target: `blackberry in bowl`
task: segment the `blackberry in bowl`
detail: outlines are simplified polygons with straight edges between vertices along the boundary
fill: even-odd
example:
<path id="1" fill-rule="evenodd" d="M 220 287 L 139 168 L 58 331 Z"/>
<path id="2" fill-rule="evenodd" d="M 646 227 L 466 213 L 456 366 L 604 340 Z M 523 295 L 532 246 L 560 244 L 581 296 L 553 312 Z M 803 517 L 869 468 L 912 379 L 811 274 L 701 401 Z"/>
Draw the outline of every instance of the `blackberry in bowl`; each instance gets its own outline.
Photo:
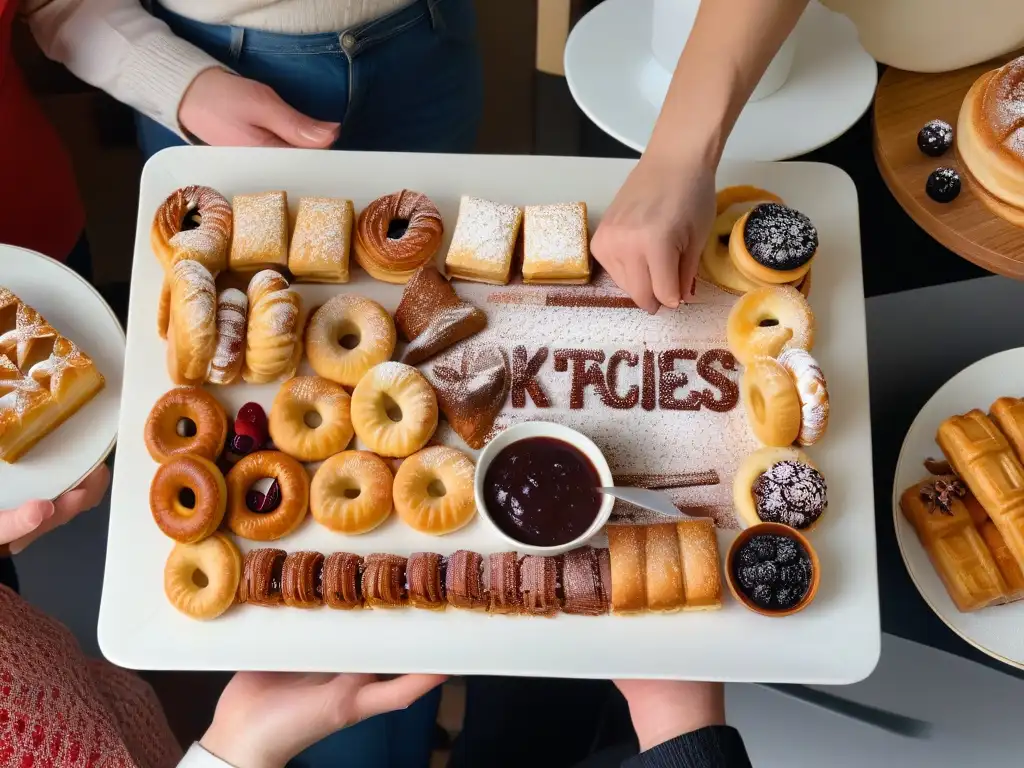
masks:
<path id="1" fill-rule="evenodd" d="M 743 530 L 729 549 L 726 564 L 727 581 L 734 597 L 747 608 L 762 615 L 775 617 L 791 615 L 805 608 L 814 598 L 818 589 L 820 568 L 818 558 L 807 539 L 798 531 L 779 523 L 763 523 Z"/>

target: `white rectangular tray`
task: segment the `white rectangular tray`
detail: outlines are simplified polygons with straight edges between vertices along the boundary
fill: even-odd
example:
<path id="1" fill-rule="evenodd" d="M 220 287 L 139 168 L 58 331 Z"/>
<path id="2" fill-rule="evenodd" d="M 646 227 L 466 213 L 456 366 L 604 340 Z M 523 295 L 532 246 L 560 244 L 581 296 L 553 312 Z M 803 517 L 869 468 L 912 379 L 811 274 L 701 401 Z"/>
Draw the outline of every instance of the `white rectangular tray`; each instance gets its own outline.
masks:
<path id="1" fill-rule="evenodd" d="M 180 148 L 161 153 L 148 163 L 143 174 L 132 283 L 124 389 L 98 643 L 109 660 L 129 668 L 211 670 L 241 669 L 499 674 L 600 678 L 623 677 L 824 683 L 850 683 L 869 675 L 879 658 L 880 634 L 875 552 L 866 340 L 856 192 L 851 180 L 835 167 L 804 163 L 724 165 L 718 185 L 753 184 L 771 190 L 812 218 L 821 235 L 811 300 L 819 321 L 815 353 L 828 377 L 833 406 L 829 434 L 810 451 L 828 480 L 830 504 L 826 517 L 810 535 L 822 561 L 821 588 L 813 605 L 796 616 L 774 620 L 751 614 L 725 593 L 722 611 L 631 617 L 497 617 L 451 609 L 442 613 L 413 610 L 348 612 L 243 606 L 210 623 L 195 622 L 175 612 L 162 593 L 162 565 L 172 545 L 152 523 L 147 495 L 155 467 L 143 444 L 143 426 L 151 406 L 170 386 L 155 317 L 162 273 L 148 243 L 152 213 L 172 190 L 188 184 L 208 184 L 227 194 L 286 188 L 292 201 L 307 193 L 352 197 L 358 210 L 376 197 L 405 187 L 425 192 L 436 202 L 451 233 L 461 193 L 520 204 L 586 200 L 593 228 L 632 167 L 632 161 L 577 158 L 419 155 L 196 148 Z M 393 519 L 372 533 L 355 538 L 334 534 L 311 521 L 278 544 L 285 550 L 350 551 L 354 553 L 474 550 L 485 554 L 502 550 L 500 541 L 481 519 L 452 536 L 437 538 L 420 535 Z M 371 280 L 357 268 L 348 286 L 299 286 L 310 307 L 341 290 L 373 297 L 393 312 L 402 290 Z M 237 385 L 212 389 L 231 412 L 247 399 L 269 406 L 277 387 Z M 636 344 L 686 318 L 657 316 Z M 552 325 L 551 347 L 566 343 L 568 330 Z M 476 303 L 487 297 L 462 282 L 458 290 Z M 736 531 L 719 529 L 722 559 Z M 731 477 L 723 477 L 717 501 L 727 506 Z M 736 461 L 752 447 L 749 437 L 737 438 Z M 675 410 L 681 425 L 697 415 Z M 614 424 L 594 425 L 613 436 Z M 724 323 L 714 346 L 724 346 Z"/>

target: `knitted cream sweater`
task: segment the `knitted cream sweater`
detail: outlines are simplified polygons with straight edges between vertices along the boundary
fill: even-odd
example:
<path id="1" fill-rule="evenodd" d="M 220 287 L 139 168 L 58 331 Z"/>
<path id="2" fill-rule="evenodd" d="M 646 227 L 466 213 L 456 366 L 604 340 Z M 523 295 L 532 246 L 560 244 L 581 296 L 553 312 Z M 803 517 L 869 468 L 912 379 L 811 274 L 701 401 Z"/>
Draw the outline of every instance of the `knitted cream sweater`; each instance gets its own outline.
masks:
<path id="1" fill-rule="evenodd" d="M 42 50 L 51 58 L 62 63 L 77 76 L 178 132 L 178 106 L 187 88 L 200 72 L 220 64 L 207 54 L 172 34 L 165 24 L 148 14 L 137 0 L 22 0 L 22 9 Z M 175 13 L 204 22 L 242 26 L 269 31 L 299 34 L 340 31 L 381 16 L 408 4 L 411 0 L 161 0 L 162 5 Z"/>

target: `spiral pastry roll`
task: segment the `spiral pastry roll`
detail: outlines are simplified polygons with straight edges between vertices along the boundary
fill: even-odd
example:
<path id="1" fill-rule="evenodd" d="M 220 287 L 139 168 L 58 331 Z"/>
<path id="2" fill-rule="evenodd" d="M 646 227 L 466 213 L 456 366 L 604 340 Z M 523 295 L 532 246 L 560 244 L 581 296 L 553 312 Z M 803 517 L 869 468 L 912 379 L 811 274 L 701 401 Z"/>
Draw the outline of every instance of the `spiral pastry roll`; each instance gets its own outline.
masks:
<path id="1" fill-rule="evenodd" d="M 245 557 L 238 592 L 238 603 L 266 606 L 277 606 L 283 602 L 282 585 L 284 565 L 287 555 L 283 550 L 271 548 L 251 550 Z"/>
<path id="2" fill-rule="evenodd" d="M 288 554 L 282 568 L 281 592 L 286 606 L 301 608 L 314 608 L 323 604 L 323 577 L 324 555 L 310 551 L 300 551 Z"/>
<path id="3" fill-rule="evenodd" d="M 446 606 L 444 584 L 444 574 L 445 566 L 444 559 L 440 554 L 420 552 L 412 554 L 409 558 L 407 564 L 408 598 L 409 603 L 412 607 L 433 610 L 444 610 Z"/>
<path id="4" fill-rule="evenodd" d="M 555 557 L 525 556 L 520 563 L 520 581 L 524 613 L 532 615 L 548 617 L 553 616 L 558 612 L 561 602 L 558 595 L 559 585 L 559 558 Z"/>
<path id="5" fill-rule="evenodd" d="M 362 582 L 362 594 L 366 605 L 371 608 L 392 608 L 403 607 L 407 602 L 406 576 L 408 559 L 394 554 L 370 554 L 365 560 Z"/>
<path id="6" fill-rule="evenodd" d="M 328 555 L 323 564 L 322 575 L 322 589 L 324 602 L 329 608 L 343 610 L 363 608 L 363 599 L 361 589 L 361 582 L 363 570 L 363 558 L 350 553 L 339 552 Z"/>
<path id="7" fill-rule="evenodd" d="M 487 596 L 483 581 L 483 560 L 480 554 L 465 550 L 457 550 L 448 559 L 445 585 L 449 604 L 457 608 L 475 610 L 484 610 L 488 606 Z"/>

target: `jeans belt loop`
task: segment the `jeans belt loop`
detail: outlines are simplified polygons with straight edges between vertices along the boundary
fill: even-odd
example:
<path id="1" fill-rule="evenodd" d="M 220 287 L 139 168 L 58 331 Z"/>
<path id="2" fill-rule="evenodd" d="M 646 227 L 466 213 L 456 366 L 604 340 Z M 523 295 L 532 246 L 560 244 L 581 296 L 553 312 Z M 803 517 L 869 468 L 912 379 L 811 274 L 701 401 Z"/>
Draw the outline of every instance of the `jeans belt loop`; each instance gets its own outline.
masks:
<path id="1" fill-rule="evenodd" d="M 245 29 L 241 27 L 231 26 L 231 33 L 229 54 L 233 63 L 239 60 L 243 51 L 245 36 Z"/>
<path id="2" fill-rule="evenodd" d="M 440 6 L 441 0 L 426 0 L 427 6 L 431 21 L 432 27 L 435 32 L 440 32 L 444 30 L 445 26 L 443 15 Z"/>

